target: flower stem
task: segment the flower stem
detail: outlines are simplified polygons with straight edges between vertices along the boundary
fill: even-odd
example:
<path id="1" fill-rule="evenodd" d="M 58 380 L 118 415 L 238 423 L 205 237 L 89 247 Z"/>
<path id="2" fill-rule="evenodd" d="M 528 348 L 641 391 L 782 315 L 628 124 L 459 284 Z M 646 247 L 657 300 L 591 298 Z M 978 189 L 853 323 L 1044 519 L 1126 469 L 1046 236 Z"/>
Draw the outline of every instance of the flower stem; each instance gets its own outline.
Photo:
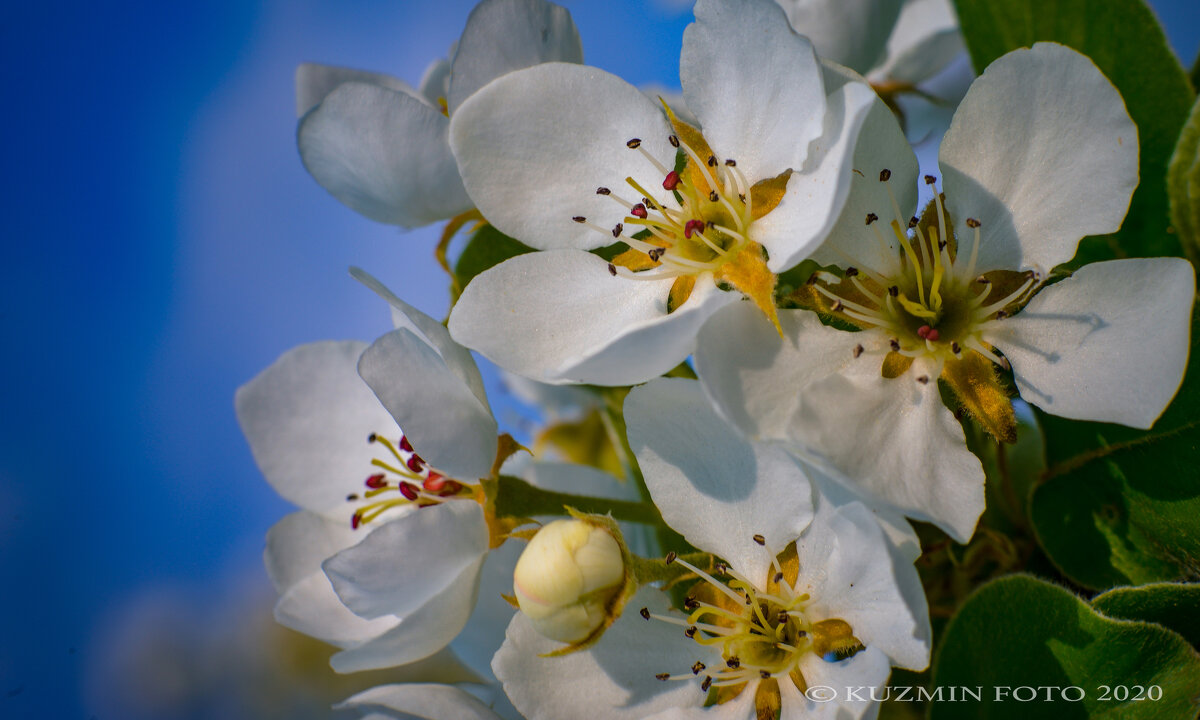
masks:
<path id="1" fill-rule="evenodd" d="M 541 515 L 564 515 L 566 506 L 590 514 L 610 514 L 614 519 L 656 526 L 666 526 L 657 509 L 651 502 L 635 502 L 557 492 L 537 487 L 517 477 L 500 475 L 496 503 L 497 515 L 513 517 L 531 517 Z"/>

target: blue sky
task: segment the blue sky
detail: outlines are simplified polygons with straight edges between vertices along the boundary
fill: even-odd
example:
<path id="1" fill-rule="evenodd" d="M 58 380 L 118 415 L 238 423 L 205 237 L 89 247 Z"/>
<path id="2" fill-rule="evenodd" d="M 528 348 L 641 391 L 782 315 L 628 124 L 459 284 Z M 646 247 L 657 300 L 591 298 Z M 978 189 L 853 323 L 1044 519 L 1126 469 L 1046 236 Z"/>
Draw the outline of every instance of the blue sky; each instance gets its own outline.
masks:
<path id="1" fill-rule="evenodd" d="M 468 0 L 424 2 L 273 0 L 257 3 L 218 0 L 201 4 L 132 2 L 115 9 L 84 3 L 20 4 L 8 9 L 0 34 L 0 57 L 10 98 L 5 116 L 4 256 L 0 263 L 0 322 L 5 327 L 0 458 L 0 717 L 88 717 L 93 711 L 83 690 L 86 669 L 103 656 L 104 625 L 149 588 L 170 587 L 203 599 L 245 577 L 267 583 L 258 567 L 266 528 L 289 510 L 258 475 L 233 416 L 232 392 L 287 348 L 323 338 L 372 338 L 388 329 L 387 309 L 345 273 L 349 265 L 365 266 L 417 306 L 440 317 L 446 309 L 445 281 L 430 257 L 437 229 L 405 233 L 362 219 L 332 199 L 306 175 L 295 152 L 292 73 L 298 62 L 313 61 L 386 71 L 416 83 L 428 61 L 447 53 L 473 4 Z M 600 3 L 568 2 L 583 37 L 586 60 L 638 83 L 677 84 L 677 57 L 687 12 L 629 1 Z M 1189 66 L 1200 42 L 1200 9 L 1191 0 L 1156 0 L 1170 39 Z"/>

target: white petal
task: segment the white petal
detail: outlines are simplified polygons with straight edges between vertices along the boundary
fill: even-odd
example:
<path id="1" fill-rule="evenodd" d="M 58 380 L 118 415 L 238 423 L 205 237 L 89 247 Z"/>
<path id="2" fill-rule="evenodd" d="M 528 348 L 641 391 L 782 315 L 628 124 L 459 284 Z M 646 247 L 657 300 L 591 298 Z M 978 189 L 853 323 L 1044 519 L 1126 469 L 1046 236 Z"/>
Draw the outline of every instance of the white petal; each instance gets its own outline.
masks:
<path id="1" fill-rule="evenodd" d="M 362 354 L 358 368 L 361 376 L 400 425 L 417 453 L 434 467 L 451 477 L 472 481 L 489 475 L 496 452 L 497 423 L 490 412 L 432 348 L 407 329 L 398 329 L 381 337 Z"/>
<path id="2" fill-rule="evenodd" d="M 821 57 L 830 59 L 863 74 L 875 67 L 883 60 L 884 46 L 901 12 L 903 0 L 776 0 L 785 10 L 792 27 L 799 33 L 810 38 Z"/>
<path id="3" fill-rule="evenodd" d="M 700 332 L 694 357 L 696 371 L 708 396 L 720 414 L 753 440 L 788 438 L 788 425 L 800 402 L 800 388 L 841 369 L 853 360 L 853 348 L 858 337 L 822 326 L 815 314 L 800 310 L 779 310 L 779 320 L 784 332 L 782 337 L 760 312 L 747 303 L 738 303 L 715 314 Z"/>
<path id="4" fill-rule="evenodd" d="M 550 659 L 538 656 L 564 646 L 539 634 L 521 613 L 516 614 L 508 629 L 506 641 L 493 660 L 493 668 L 513 703 L 528 720 L 557 720 L 578 716 L 581 708 L 587 708 L 590 716 L 607 720 L 638 720 L 675 706 L 702 706 L 705 695 L 698 682 L 661 682 L 654 677 L 658 672 L 683 673 L 701 656 L 707 663 L 720 662 L 719 656 L 684 636 L 677 625 L 641 618 L 636 610 L 643 606 L 660 615 L 669 612 L 665 598 L 659 590 L 646 586 L 627 604 L 625 613 L 609 628 L 599 642 L 587 650 Z"/>
<path id="5" fill-rule="evenodd" d="M 446 100 L 449 95 L 449 87 L 451 71 L 451 64 L 449 58 L 441 58 L 432 62 L 426 69 L 419 84 L 418 92 L 432 107 L 440 107 L 439 100 Z"/>
<path id="6" fill-rule="evenodd" d="M 909 565 L 922 555 L 919 537 L 909 522 L 899 513 L 889 506 L 873 503 L 868 499 L 853 492 L 849 487 L 853 484 L 845 478 L 836 481 L 828 468 L 820 468 L 806 464 L 805 468 L 816 489 L 819 501 L 839 506 L 857 502 L 863 504 L 871 511 L 887 538 L 893 554 Z"/>
<path id="7" fill-rule="evenodd" d="M 376 85 L 409 95 L 419 99 L 423 96 L 402 80 L 389 75 L 356 69 L 310 63 L 302 63 L 297 68 L 295 74 L 296 109 L 297 117 L 302 117 L 341 84 L 348 82 L 358 82 Z"/>
<path id="8" fill-rule="evenodd" d="M 274 619 L 282 625 L 296 631 L 342 648 L 349 647 L 368 641 L 394 628 L 398 623 L 397 618 L 390 616 L 369 620 L 356 615 L 341 603 L 328 580 L 322 572 L 314 572 L 290 587 L 278 600 L 274 608 Z"/>
<path id="9" fill-rule="evenodd" d="M 812 488 L 801 466 L 779 445 L 750 444 L 714 412 L 697 383 L 687 379 L 657 379 L 632 390 L 624 403 L 629 441 L 645 477 L 646 484 L 665 521 L 696 547 L 720 556 L 754 583 L 766 583 L 774 556 L 801 533 L 813 516 Z M 764 537 L 765 548 L 754 541 L 756 535 Z"/>
<path id="10" fill-rule="evenodd" d="M 458 720 L 500 720 L 500 716 L 494 713 L 476 697 L 459 688 L 450 685 L 406 683 L 378 686 L 359 693 L 334 706 L 334 710 L 353 710 L 361 713 L 380 712 L 386 717 L 407 720 L 443 720 L 447 718 Z"/>
<path id="11" fill-rule="evenodd" d="M 912 518 L 933 522 L 960 542 L 967 542 L 984 507 L 984 474 L 979 460 L 966 449 L 962 427 L 940 400 L 936 377 L 919 361 L 899 378 L 889 379 L 880 376 L 880 354 L 864 354 L 856 364 L 800 390 L 801 402 L 791 424 L 792 437 L 810 453 L 822 455 L 826 463 L 854 482 L 852 489 L 874 503 L 886 503 Z M 915 380 L 923 374 L 930 379 L 925 385 Z"/>
<path id="12" fill-rule="evenodd" d="M 349 523 L 330 519 L 314 513 L 302 511 L 289 514 L 270 528 L 267 534 L 264 561 L 268 574 L 277 592 L 282 594 L 311 574 L 321 572 L 321 563 L 327 558 L 359 542 L 366 536 L 365 532 L 352 529 Z"/>
<path id="13" fill-rule="evenodd" d="M 443 324 L 402 300 L 375 278 L 360 268 L 351 267 L 349 272 L 352 276 L 377 294 L 391 305 L 393 323 L 396 328 L 407 328 L 434 348 L 453 372 L 458 375 L 476 396 L 481 404 L 490 410 L 482 379 L 477 366 L 469 351 L 454 341 Z"/>
<path id="14" fill-rule="evenodd" d="M 1034 268 L 1044 273 L 1072 257 L 1082 236 L 1110 233 L 1119 228 L 1138 180 L 1138 134 L 1118 92 L 1087 57 L 1056 43 L 1036 43 L 1032 49 L 1013 50 L 993 63 L 973 84 L 960 105 L 939 150 L 949 214 L 954 218 L 960 243 L 969 242 L 975 232 L 965 225 L 970 217 L 982 222 L 979 270 Z"/>
<path id="15" fill-rule="evenodd" d="M 935 75 L 965 49 L 954 10 L 949 0 L 906 0 L 892 33 L 887 42 L 887 59 L 870 73 L 872 78 L 915 85 Z"/>
<path id="16" fill-rule="evenodd" d="M 805 609 L 815 621 L 836 618 L 846 621 L 865 645 L 879 649 L 896 665 L 920 671 L 928 666 L 931 642 L 927 608 L 919 576 L 911 561 L 901 561 L 889 550 L 889 543 L 872 512 L 859 502 L 838 506 L 823 504 L 797 544 L 800 577 L 797 588 L 812 595 L 812 603 Z"/>
<path id="17" fill-rule="evenodd" d="M 1011 362 L 1016 382 L 1023 399 L 1050 413 L 1076 419 L 1114 422 L 1145 429 L 1152 425 L 1179 389 L 1188 358 L 1191 311 L 1195 291 L 1193 267 L 1187 261 L 1173 257 L 1108 261 L 1086 265 L 1069 278 L 1045 288 L 1019 313 L 996 324 L 985 338 L 1004 352 Z"/>
<path id="18" fill-rule="evenodd" d="M 639 195 L 625 181 L 629 176 L 652 192 L 659 192 L 664 174 L 640 152 L 625 145 L 633 138 L 641 139 L 641 148 L 668 170 L 674 163 L 675 151 L 667 141 L 671 131 L 662 110 L 629 83 L 598 69 L 563 63 L 547 63 L 502 76 L 474 94 L 451 116 L 450 143 L 471 198 L 489 221 L 504 233 L 538 249 L 563 248 L 591 249 L 611 244 L 615 238 L 571 220 L 580 215 L 602 228 L 611 228 L 624 219 L 630 209 L 595 191 L 602 186 L 634 202 Z"/>
<path id="19" fill-rule="evenodd" d="M 916 156 L 899 125 L 893 112 L 875 95 L 853 148 L 853 171 L 849 173 L 849 190 L 840 215 L 825 241 L 812 256 L 819 264 L 827 265 L 867 267 L 882 271 L 894 265 L 896 256 L 894 249 L 886 253 L 882 250 L 877 229 L 889 243 L 889 248 L 896 245 L 889 227 L 891 220 L 899 220 L 903 228 L 916 209 L 918 194 L 917 178 L 919 170 Z M 866 225 L 867 214 L 874 214 L 880 219 L 874 227 Z M 889 194 L 889 188 L 896 200 L 901 216 L 897 218 Z M 890 170 L 890 180 L 885 183 L 880 180 L 882 170 Z"/>
<path id="20" fill-rule="evenodd" d="M 513 576 L 518 559 L 526 546 L 526 542 L 510 539 L 498 548 L 489 552 L 481 570 L 479 581 L 480 588 L 476 604 L 466 624 L 450 646 L 474 672 L 485 678 L 493 679 L 490 664 L 493 656 L 504 641 L 505 630 L 516 611 L 503 596 L 513 594 Z"/>
<path id="21" fill-rule="evenodd" d="M 343 603 L 360 616 L 370 619 L 389 614 L 404 617 L 426 604 L 433 595 L 456 585 L 474 585 L 477 581 L 478 570 L 488 550 L 488 532 L 480 504 L 469 500 L 455 500 L 424 508 L 387 523 L 368 535 L 362 542 L 327 559 L 322 566 Z M 459 578 L 469 570 L 477 576 L 468 583 L 462 583 Z"/>
<path id="22" fill-rule="evenodd" d="M 398 435 L 396 424 L 355 371 L 358 358 L 366 347 L 365 343 L 328 341 L 301 346 L 291 350 L 237 391 L 235 403 L 238 418 L 258 466 L 270 484 L 286 499 L 306 509 L 338 516 L 347 515 L 346 493 L 360 489 L 362 480 L 374 470 L 370 462 L 378 449 L 366 442 L 372 432 L 390 436 Z"/>
<path id="23" fill-rule="evenodd" d="M 722 158 L 734 158 L 751 182 L 773 177 L 788 169 L 799 169 L 807 156 L 809 142 L 822 134 L 825 111 L 825 95 L 820 68 L 809 41 L 790 31 L 780 8 L 764 0 L 699 0 L 695 7 L 696 22 L 686 28 L 680 62 L 680 77 L 686 104 L 695 115 L 711 148 Z"/>
<path id="24" fill-rule="evenodd" d="M 610 276 L 605 260 L 585 252 L 565 250 L 525 254 L 510 259 L 474 278 L 452 310 L 449 326 L 454 339 L 475 349 L 506 369 L 545 383 L 582 382 L 606 385 L 626 385 L 642 382 L 670 370 L 691 353 L 699 326 L 723 304 L 737 300 L 738 295 L 717 290 L 709 275 L 700 276 L 690 299 L 669 315 L 665 312 L 672 280 L 649 281 Z"/>
<path id="25" fill-rule="evenodd" d="M 546 62 L 583 63 L 583 52 L 578 32 L 567 9 L 543 0 L 485 0 L 472 9 L 453 60 L 448 108 L 453 115 L 464 100 L 495 78 L 510 72 Z"/>
<path id="26" fill-rule="evenodd" d="M 815 698 L 837 698 L 831 701 L 819 702 L 806 699 L 792 684 L 780 684 L 786 713 L 793 707 L 794 717 L 816 720 L 855 720 L 875 718 L 879 705 L 871 699 L 871 688 L 883 688 L 891 672 L 891 665 L 886 655 L 877 649 L 869 647 L 846 660 L 832 663 L 825 661 L 811 653 L 803 657 L 800 663 L 800 670 Z M 875 697 L 884 698 L 886 690 L 876 690 Z M 816 696 L 817 692 L 826 693 L 826 689 L 833 692 Z M 815 690 L 820 685 L 821 691 Z"/>
<path id="27" fill-rule="evenodd" d="M 302 159 L 310 174 L 329 192 L 352 209 L 376 221 L 412 227 L 451 217 L 472 208 L 447 145 L 448 120 L 437 110 L 407 94 L 359 81 L 342 83 L 300 121 L 297 140 Z"/>
<path id="28" fill-rule="evenodd" d="M 401 665 L 428 658 L 443 649 L 462 630 L 472 610 L 477 594 L 481 558 L 465 569 L 450 585 L 428 598 L 426 603 L 402 619 L 398 625 L 368 641 L 342 651 L 331 657 L 330 664 L 336 672 L 346 673 Z"/>
<path id="29" fill-rule="evenodd" d="M 852 81 L 831 67 L 825 70 L 826 88 L 830 91 L 821 136 L 809 144 L 806 161 L 789 178 L 786 195 L 777 207 L 754 223 L 751 234 L 770 252 L 769 268 L 774 272 L 781 272 L 795 265 L 816 250 L 830 233 L 841 214 L 850 192 L 852 173 L 850 162 L 861 134 L 860 130 L 874 107 L 882 105 L 874 91 L 862 82 Z"/>

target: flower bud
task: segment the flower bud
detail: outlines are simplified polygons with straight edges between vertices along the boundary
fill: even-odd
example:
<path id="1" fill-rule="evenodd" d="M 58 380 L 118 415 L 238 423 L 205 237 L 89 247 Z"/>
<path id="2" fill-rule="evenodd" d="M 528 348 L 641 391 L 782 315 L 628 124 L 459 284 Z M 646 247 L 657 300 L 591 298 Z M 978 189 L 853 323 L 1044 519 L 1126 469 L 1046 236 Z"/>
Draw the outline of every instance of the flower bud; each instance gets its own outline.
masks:
<path id="1" fill-rule="evenodd" d="M 518 561 L 514 574 L 514 590 L 521 610 L 543 636 L 566 643 L 583 641 L 606 620 L 609 603 L 624 585 L 625 571 L 622 552 L 618 543 L 606 529 L 584 520 L 571 519 L 554 521 L 544 526 L 532 539 Z"/>

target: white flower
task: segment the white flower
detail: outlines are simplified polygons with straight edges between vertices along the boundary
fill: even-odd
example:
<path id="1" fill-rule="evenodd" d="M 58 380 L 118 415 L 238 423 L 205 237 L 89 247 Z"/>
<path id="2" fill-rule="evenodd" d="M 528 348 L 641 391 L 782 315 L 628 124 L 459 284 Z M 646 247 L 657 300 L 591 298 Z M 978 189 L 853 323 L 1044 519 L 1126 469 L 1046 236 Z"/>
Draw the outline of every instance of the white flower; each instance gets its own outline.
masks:
<path id="1" fill-rule="evenodd" d="M 558 646 L 540 636 L 526 617 L 516 614 L 492 666 L 514 705 L 530 720 L 573 717 L 581 706 L 597 716 L 615 719 L 706 717 L 749 719 L 760 709 L 782 710 L 784 717 L 862 717 L 872 711 L 869 699 L 822 703 L 804 698 L 802 691 L 815 686 L 879 688 L 894 665 L 921 670 L 929 660 L 929 628 L 922 589 L 912 562 L 918 549 L 909 529 L 899 545 L 881 528 L 878 516 L 856 501 L 838 505 L 817 494 L 815 515 L 812 492 L 801 466 L 778 447 L 745 444 L 712 410 L 695 382 L 661 378 L 631 392 L 626 406 L 631 438 L 649 489 L 665 520 L 694 546 L 725 561 L 714 570 L 676 558 L 699 578 L 680 608 L 671 608 L 669 598 L 656 588 L 644 587 L 627 607 L 643 609 L 625 613 L 592 648 L 561 657 L 538 657 Z M 705 707 L 714 688 L 717 702 Z"/>
<path id="2" fill-rule="evenodd" d="M 810 38 L 818 54 L 858 72 L 883 91 L 903 87 L 910 89 L 935 75 L 963 50 L 963 42 L 954 11 L 949 0 L 776 0 L 785 11 L 791 25 L 797 32 Z"/>
<path id="3" fill-rule="evenodd" d="M 867 86 L 833 71 L 823 73 L 808 41 L 790 32 L 779 8 L 767 0 L 700 0 L 695 21 L 685 33 L 680 69 L 685 101 L 700 123 L 700 129 L 669 120 L 662 109 L 624 81 L 594 68 L 552 63 L 505 75 L 473 95 L 451 119 L 451 142 L 466 188 L 485 217 L 500 230 L 542 251 L 515 257 L 474 278 L 456 304 L 449 323 L 454 337 L 511 371 L 548 383 L 580 382 L 613 385 L 641 382 L 669 370 L 692 351 L 699 326 L 715 311 L 745 294 L 773 317 L 775 274 L 798 263 L 825 237 L 839 213 L 850 182 L 844 166 L 874 95 Z M 621 240 L 632 248 L 610 263 L 587 251 Z M 688 163 L 676 173 L 677 152 Z M 719 283 L 741 292 L 724 292 Z"/>
<path id="4" fill-rule="evenodd" d="M 496 451 L 496 427 L 483 397 L 474 395 L 450 365 L 478 383 L 478 374 L 468 354 L 452 342 L 440 324 L 410 308 L 406 325 L 371 346 L 353 342 L 314 343 L 291 350 L 237 393 L 238 416 L 261 470 L 280 494 L 305 509 L 283 519 L 269 533 L 265 561 L 281 597 L 275 611 L 280 623 L 344 648 L 331 661 L 342 672 L 402 664 L 436 656 L 452 662 L 455 654 L 438 652 L 459 634 L 471 614 L 485 558 L 497 568 L 490 571 L 502 588 L 516 560 L 517 548 L 488 556 L 489 535 L 482 510 L 469 485 L 449 478 L 487 476 Z M 397 403 L 406 434 L 356 372 L 360 362 L 373 368 L 383 347 L 404 346 L 412 392 L 393 388 L 385 400 Z M 381 592 L 369 559 L 382 549 L 387 552 L 392 593 Z M 459 669 L 450 679 L 471 679 L 478 676 Z M 502 610 L 490 620 L 504 622 Z"/>
<path id="5" fill-rule="evenodd" d="M 940 148 L 944 193 L 918 226 L 908 220 L 916 204 L 917 163 L 890 114 L 877 107 L 869 117 L 856 153 L 854 188 L 840 222 L 814 259 L 841 267 L 840 274 L 821 272 L 801 295 L 807 305 L 862 328 L 854 333 L 831 329 L 803 310 L 780 312 L 784 338 L 744 308 L 731 308 L 705 327 L 696 352 L 697 370 L 720 411 L 752 438 L 789 440 L 844 473 L 862 495 L 938 525 L 961 542 L 969 539 L 984 503 L 982 466 L 965 447 L 963 429 L 939 395 L 939 380 L 953 392 L 959 406 L 1000 440 L 1015 440 L 1015 420 L 1003 379 L 1009 365 L 1022 398 L 1053 415 L 1150 427 L 1179 387 L 1186 362 L 1194 283 L 1191 265 L 1173 258 L 1122 260 L 1089 264 L 1060 282 L 1045 283 L 1049 270 L 1073 257 L 1080 238 L 1117 230 L 1137 182 L 1138 134 L 1116 90 L 1088 58 L 1060 45 L 1041 43 L 1000 58 L 971 86 Z"/>
<path id="6" fill-rule="evenodd" d="M 297 110 L 302 116 L 297 133 L 301 157 L 312 176 L 341 202 L 373 220 L 412 228 L 464 213 L 472 208 L 447 143 L 449 120 L 466 98 L 493 79 L 511 71 L 548 61 L 583 62 L 578 33 L 567 10 L 543 0 L 483 0 L 471 13 L 451 62 L 436 61 L 426 73 L 418 92 L 396 78 L 380 74 L 319 65 L 300 65 L 296 75 Z"/>

